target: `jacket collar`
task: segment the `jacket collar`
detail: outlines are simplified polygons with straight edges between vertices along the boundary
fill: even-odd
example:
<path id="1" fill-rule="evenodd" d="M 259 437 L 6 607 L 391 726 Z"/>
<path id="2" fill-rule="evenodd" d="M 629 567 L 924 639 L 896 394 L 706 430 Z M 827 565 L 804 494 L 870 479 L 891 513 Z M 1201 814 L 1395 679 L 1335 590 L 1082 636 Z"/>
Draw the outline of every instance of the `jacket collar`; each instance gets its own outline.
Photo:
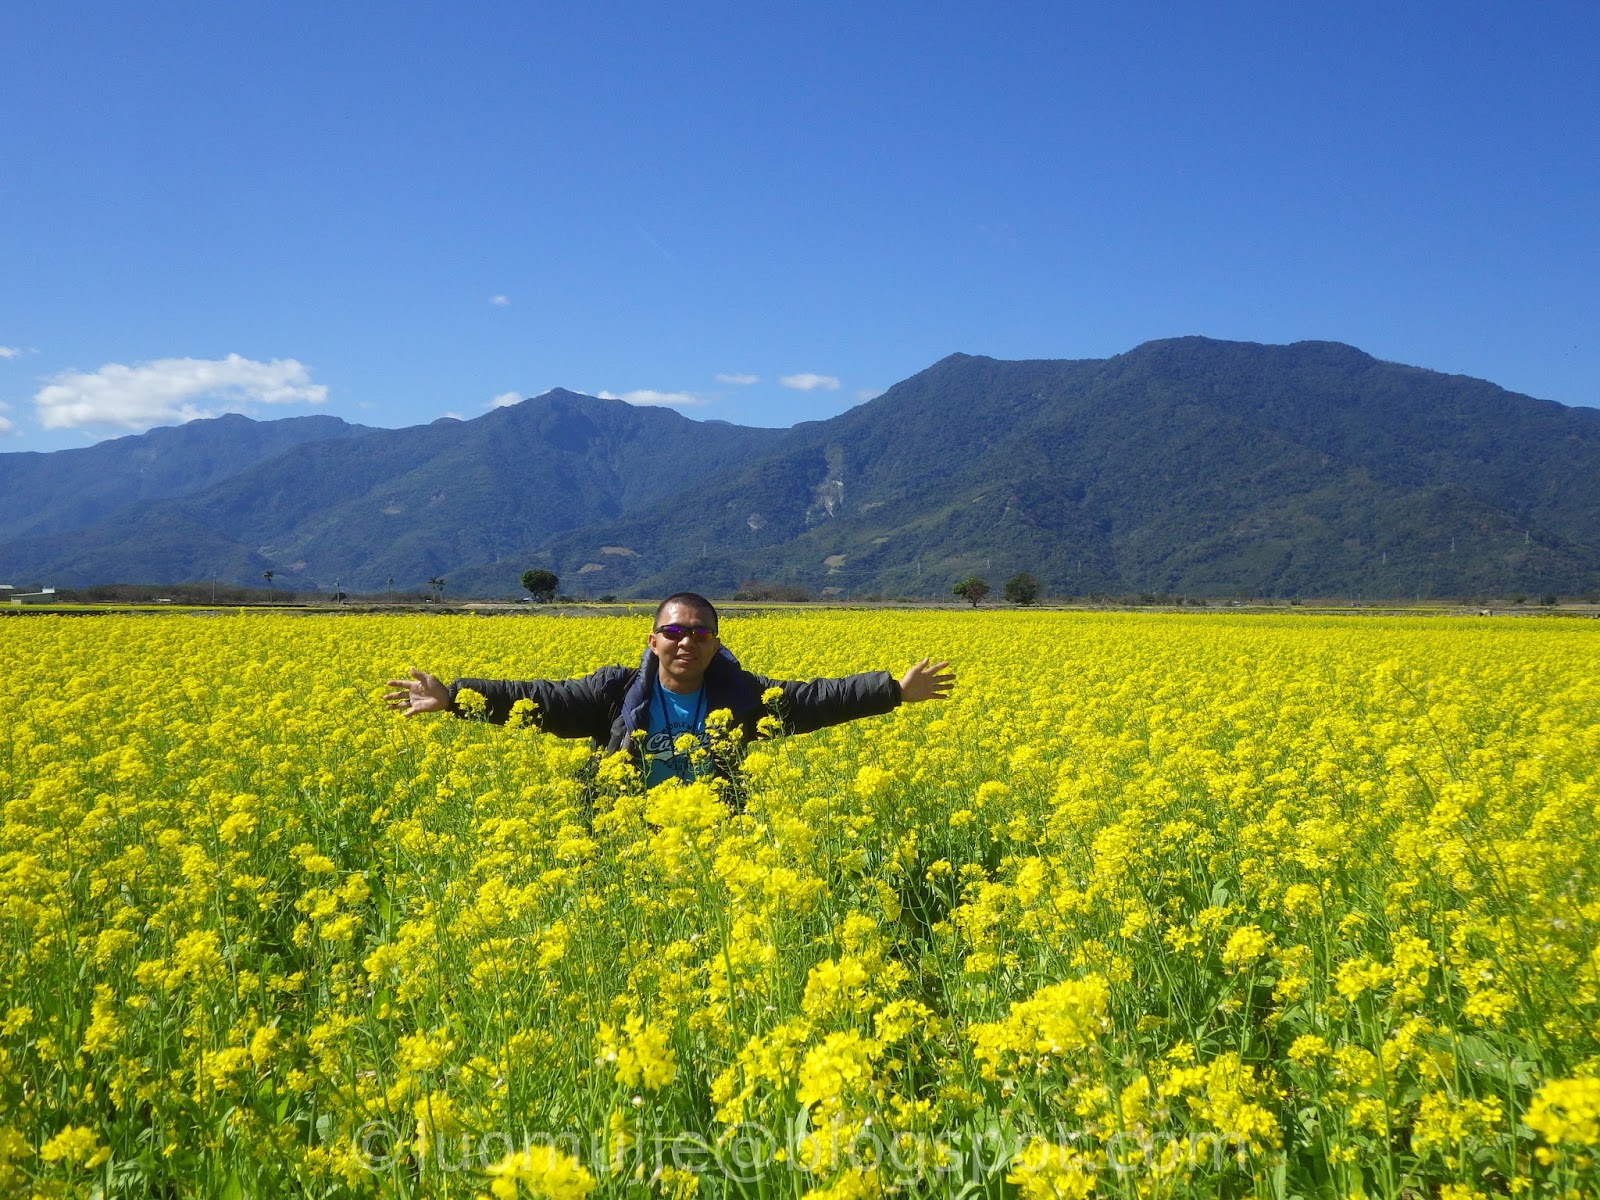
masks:
<path id="1" fill-rule="evenodd" d="M 760 698 L 749 678 L 731 652 L 724 645 L 707 667 L 703 685 L 706 690 L 706 712 L 728 709 L 738 718 L 760 706 Z M 630 737 L 637 730 L 648 726 L 648 709 L 659 668 L 658 660 L 654 652 L 646 648 L 638 670 L 623 699 L 622 712 L 625 736 Z"/>

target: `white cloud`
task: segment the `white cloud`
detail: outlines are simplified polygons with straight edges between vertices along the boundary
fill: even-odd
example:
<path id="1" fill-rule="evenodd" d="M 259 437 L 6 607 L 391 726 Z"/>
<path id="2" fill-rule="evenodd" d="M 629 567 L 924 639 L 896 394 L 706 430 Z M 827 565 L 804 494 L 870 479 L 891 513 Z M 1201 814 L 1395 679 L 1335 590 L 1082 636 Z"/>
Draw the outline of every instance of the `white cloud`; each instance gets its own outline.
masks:
<path id="1" fill-rule="evenodd" d="M 840 386 L 839 378 L 806 372 L 782 377 L 779 382 L 783 386 L 794 390 L 805 391 L 819 390 L 836 391 Z"/>
<path id="2" fill-rule="evenodd" d="M 869 401 L 883 394 L 883 389 L 871 389 L 866 388 L 858 389 L 855 393 L 856 399 L 861 402 Z"/>
<path id="3" fill-rule="evenodd" d="M 521 402 L 523 398 L 519 392 L 509 391 L 497 395 L 487 402 L 484 407 L 491 409 L 497 409 L 511 406 Z"/>
<path id="4" fill-rule="evenodd" d="M 720 372 L 715 375 L 716 381 L 723 384 L 741 386 L 752 385 L 760 382 L 760 376 L 749 373 L 724 373 Z"/>
<path id="5" fill-rule="evenodd" d="M 9 360 L 20 357 L 24 352 L 20 347 L 0 346 L 0 359 Z"/>
<path id="6" fill-rule="evenodd" d="M 7 436 L 19 432 L 14 423 L 0 415 L 0 436 Z M 3 402 L 0 402 L 0 414 L 9 410 L 9 406 Z"/>
<path id="7" fill-rule="evenodd" d="M 457 421 L 465 420 L 460 413 L 453 410 L 446 410 L 439 419 L 447 419 Z"/>
<path id="8" fill-rule="evenodd" d="M 490 298 L 490 304 L 496 306 L 503 307 L 511 305 L 509 297 L 503 294 L 496 294 Z"/>
<path id="9" fill-rule="evenodd" d="M 259 363 L 233 353 L 224 359 L 173 358 L 132 365 L 109 363 L 94 372 L 68 371 L 60 373 L 32 397 L 41 423 L 47 429 L 111 426 L 136 429 L 247 410 L 251 404 L 322 404 L 326 398 L 327 387 L 311 383 L 309 369 L 292 358 Z"/>
<path id="10" fill-rule="evenodd" d="M 608 391 L 603 390 L 597 393 L 598 398 L 620 400 L 632 405 L 643 406 L 700 406 L 706 403 L 705 399 L 691 392 L 663 392 L 650 389 L 637 389 L 619 395 Z"/>

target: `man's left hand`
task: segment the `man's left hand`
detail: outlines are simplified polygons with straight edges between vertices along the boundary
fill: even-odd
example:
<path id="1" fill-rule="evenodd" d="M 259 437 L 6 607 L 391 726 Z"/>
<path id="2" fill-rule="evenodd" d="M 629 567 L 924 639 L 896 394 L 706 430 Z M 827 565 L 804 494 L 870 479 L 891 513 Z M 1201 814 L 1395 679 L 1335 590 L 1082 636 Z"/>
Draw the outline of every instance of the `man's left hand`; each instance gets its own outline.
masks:
<path id="1" fill-rule="evenodd" d="M 906 671 L 899 681 L 902 703 L 912 703 L 947 698 L 955 683 L 955 673 L 949 670 L 949 662 L 930 663 L 929 658 L 924 658 Z"/>

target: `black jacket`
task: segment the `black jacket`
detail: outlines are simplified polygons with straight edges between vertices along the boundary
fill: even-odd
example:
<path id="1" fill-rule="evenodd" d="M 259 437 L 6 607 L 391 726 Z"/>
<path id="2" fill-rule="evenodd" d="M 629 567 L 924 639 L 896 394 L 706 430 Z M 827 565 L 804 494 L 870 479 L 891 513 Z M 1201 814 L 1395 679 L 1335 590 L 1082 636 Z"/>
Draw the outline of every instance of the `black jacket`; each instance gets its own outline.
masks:
<path id="1" fill-rule="evenodd" d="M 656 657 L 648 651 L 639 667 L 607 666 L 583 677 L 567 680 L 498 680 L 463 678 L 450 683 L 452 706 L 459 688 L 470 688 L 486 697 L 488 721 L 504 723 L 515 701 L 527 698 L 536 704 L 533 723 L 547 733 L 566 738 L 586 737 L 608 753 L 625 747 L 637 755 L 632 732 L 646 726 L 651 684 L 657 673 Z M 768 712 L 760 700 L 767 688 L 780 687 L 783 697 L 774 708 L 786 732 L 803 733 L 862 717 L 887 713 L 902 703 L 899 683 L 885 670 L 802 682 L 774 680 L 743 670 L 724 647 L 712 661 L 705 674 L 706 712 L 729 710 L 747 742 L 758 737 L 757 723 Z"/>

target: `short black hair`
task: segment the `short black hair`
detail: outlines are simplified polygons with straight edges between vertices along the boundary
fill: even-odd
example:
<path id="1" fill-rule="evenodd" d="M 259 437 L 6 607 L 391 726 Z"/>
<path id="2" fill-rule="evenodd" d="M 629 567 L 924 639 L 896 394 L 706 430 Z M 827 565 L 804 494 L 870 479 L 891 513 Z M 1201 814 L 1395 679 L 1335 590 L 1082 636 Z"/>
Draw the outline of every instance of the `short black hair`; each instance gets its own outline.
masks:
<path id="1" fill-rule="evenodd" d="M 662 613 L 667 606 L 677 603 L 708 614 L 714 631 L 719 625 L 719 617 L 713 604 L 703 596 L 692 592 L 679 592 L 669 596 L 659 604 L 655 613 L 654 623 L 658 624 Z"/>

